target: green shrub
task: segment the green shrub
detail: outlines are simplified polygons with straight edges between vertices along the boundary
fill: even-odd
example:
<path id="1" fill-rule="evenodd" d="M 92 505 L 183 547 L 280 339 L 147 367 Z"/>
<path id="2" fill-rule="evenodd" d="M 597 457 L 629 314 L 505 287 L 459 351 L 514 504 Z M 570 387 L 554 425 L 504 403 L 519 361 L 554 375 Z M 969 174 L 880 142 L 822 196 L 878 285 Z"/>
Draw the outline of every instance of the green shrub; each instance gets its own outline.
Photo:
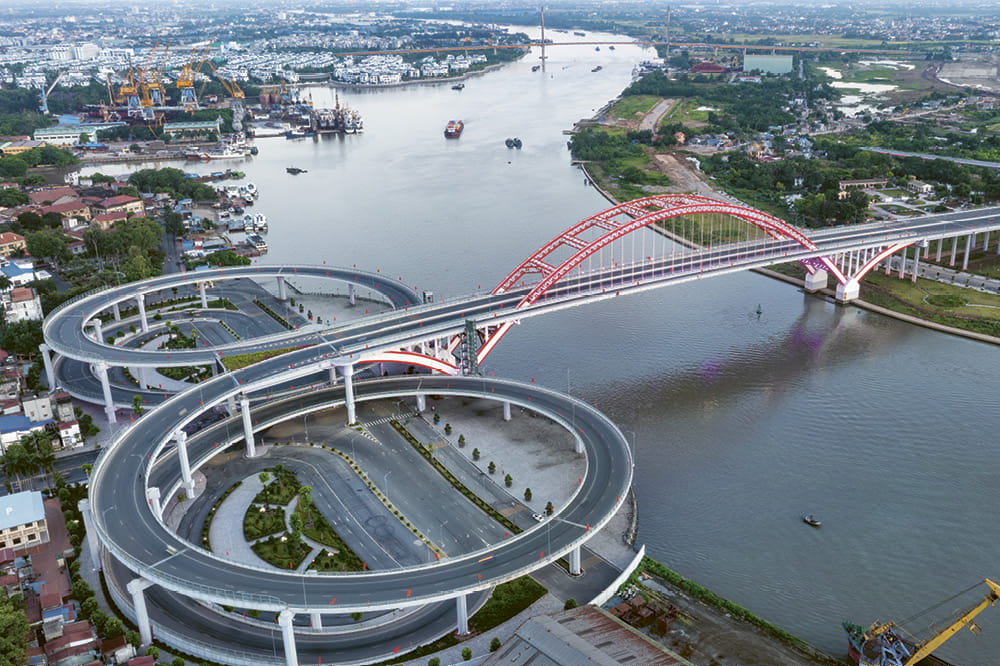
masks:
<path id="1" fill-rule="evenodd" d="M 470 647 L 467 646 L 462 648 L 461 654 L 464 661 L 470 660 L 472 656 L 472 651 Z"/>

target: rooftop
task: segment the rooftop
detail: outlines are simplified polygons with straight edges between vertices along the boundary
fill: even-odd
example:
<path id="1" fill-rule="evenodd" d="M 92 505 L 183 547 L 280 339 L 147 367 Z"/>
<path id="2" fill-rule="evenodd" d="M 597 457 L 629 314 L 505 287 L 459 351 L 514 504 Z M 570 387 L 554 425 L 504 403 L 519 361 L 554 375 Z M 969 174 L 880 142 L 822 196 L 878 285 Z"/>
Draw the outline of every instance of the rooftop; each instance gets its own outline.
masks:
<path id="1" fill-rule="evenodd" d="M 9 528 L 44 519 L 45 515 L 44 506 L 41 493 L 36 491 L 26 491 L 0 497 L 0 530 Z"/>

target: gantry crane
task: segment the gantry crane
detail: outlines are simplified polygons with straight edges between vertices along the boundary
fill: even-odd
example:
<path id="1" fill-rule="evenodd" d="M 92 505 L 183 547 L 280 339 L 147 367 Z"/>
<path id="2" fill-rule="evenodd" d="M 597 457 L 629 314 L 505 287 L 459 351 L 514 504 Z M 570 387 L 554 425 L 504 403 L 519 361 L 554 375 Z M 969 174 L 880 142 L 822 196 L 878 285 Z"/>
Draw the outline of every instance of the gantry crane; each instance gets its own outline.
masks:
<path id="1" fill-rule="evenodd" d="M 43 87 L 40 92 L 39 99 L 39 111 L 43 114 L 48 114 L 49 112 L 47 101 L 48 96 L 59 82 L 65 73 L 66 72 L 62 71 L 57 73 L 57 76 L 47 89 Z"/>
<path id="2" fill-rule="evenodd" d="M 211 61 L 207 61 L 209 66 L 214 74 L 231 98 L 231 107 L 233 111 L 233 128 L 238 132 L 242 130 L 242 120 L 245 112 L 244 105 L 245 94 L 234 80 L 226 78 L 219 72 Z"/>
<path id="3" fill-rule="evenodd" d="M 153 62 L 153 56 L 159 44 L 158 41 L 151 51 L 146 64 L 141 72 L 141 85 L 144 90 L 144 97 L 148 96 L 152 106 L 164 106 L 166 97 L 165 92 L 162 82 L 162 75 L 161 64 L 166 57 L 169 50 L 169 45 L 165 47 L 162 54 L 155 64 Z"/>
<path id="4" fill-rule="evenodd" d="M 123 81 L 119 87 L 119 95 L 126 103 L 128 116 L 133 117 L 142 115 L 142 106 L 136 79 L 135 73 L 130 60 L 128 69 L 124 75 Z"/>
<path id="5" fill-rule="evenodd" d="M 193 111 L 198 109 L 198 103 L 194 88 L 194 82 L 196 77 L 204 63 L 210 49 L 210 45 L 206 45 L 200 52 L 197 47 L 193 49 L 190 59 L 182 68 L 178 76 L 176 84 L 180 92 L 180 101 L 185 111 Z"/>

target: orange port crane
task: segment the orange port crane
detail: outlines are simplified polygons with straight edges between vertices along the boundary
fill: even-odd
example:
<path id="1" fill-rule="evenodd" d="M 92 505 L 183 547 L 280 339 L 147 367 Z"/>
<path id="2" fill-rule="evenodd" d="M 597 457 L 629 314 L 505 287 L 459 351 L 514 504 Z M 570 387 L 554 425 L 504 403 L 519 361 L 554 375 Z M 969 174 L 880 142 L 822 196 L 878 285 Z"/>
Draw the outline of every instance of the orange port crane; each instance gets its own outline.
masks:
<path id="1" fill-rule="evenodd" d="M 130 60 L 128 68 L 123 76 L 123 80 L 119 87 L 119 97 L 125 101 L 127 106 L 127 114 L 130 116 L 138 116 L 142 114 L 141 103 L 135 73 Z"/>

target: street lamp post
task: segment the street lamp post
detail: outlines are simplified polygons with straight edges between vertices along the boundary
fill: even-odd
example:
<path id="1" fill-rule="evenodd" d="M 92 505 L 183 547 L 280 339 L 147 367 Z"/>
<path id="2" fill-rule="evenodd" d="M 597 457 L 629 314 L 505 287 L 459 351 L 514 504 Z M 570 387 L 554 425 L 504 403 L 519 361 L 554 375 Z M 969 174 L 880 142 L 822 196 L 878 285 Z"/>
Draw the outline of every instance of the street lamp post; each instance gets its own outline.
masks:
<path id="1" fill-rule="evenodd" d="M 390 474 L 391 476 L 392 470 L 385 472 L 384 479 L 384 491 L 387 501 L 392 502 L 389 498 L 389 489 L 387 480 Z"/>

